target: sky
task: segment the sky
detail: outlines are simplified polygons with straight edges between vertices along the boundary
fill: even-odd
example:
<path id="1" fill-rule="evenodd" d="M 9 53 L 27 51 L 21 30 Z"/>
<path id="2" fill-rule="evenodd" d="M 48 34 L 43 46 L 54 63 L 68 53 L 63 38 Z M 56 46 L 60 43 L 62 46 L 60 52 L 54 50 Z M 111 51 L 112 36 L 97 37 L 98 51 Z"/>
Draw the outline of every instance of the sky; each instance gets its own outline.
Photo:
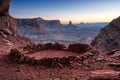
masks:
<path id="1" fill-rule="evenodd" d="M 50 20 L 58 19 L 59 20 L 63 23 L 67 23 L 71 20 L 73 23 L 77 24 L 81 22 L 110 22 L 111 20 L 120 16 L 120 0 L 11 0 L 10 7 L 10 13 L 13 17 L 20 18 L 31 18 L 42 17 L 43 19 Z"/>

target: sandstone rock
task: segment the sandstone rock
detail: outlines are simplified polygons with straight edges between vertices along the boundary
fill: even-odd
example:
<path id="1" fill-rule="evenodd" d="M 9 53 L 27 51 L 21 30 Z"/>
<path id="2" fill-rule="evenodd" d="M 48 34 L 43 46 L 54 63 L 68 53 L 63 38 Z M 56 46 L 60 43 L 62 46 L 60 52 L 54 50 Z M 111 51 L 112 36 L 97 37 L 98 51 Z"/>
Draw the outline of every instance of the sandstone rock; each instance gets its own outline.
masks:
<path id="1" fill-rule="evenodd" d="M 100 51 L 95 49 L 96 50 L 94 50 L 90 53 L 93 53 L 95 55 L 99 55 L 100 53 Z"/>
<path id="2" fill-rule="evenodd" d="M 36 44 L 38 45 L 34 44 L 30 44 L 32 45 L 26 45 L 23 49 L 24 53 L 25 51 L 27 55 L 27 53 L 32 53 L 37 52 L 42 50 L 46 50 L 46 46 L 44 46 L 41 44 Z"/>
<path id="3" fill-rule="evenodd" d="M 116 19 L 115 19 L 102 29 L 101 30 L 100 32 L 92 42 L 91 45 L 103 51 L 107 51 L 116 49 L 120 49 L 120 35 L 119 37 L 120 33 L 119 30 L 120 32 L 120 17 Z"/>
<path id="4" fill-rule="evenodd" d="M 53 45 L 52 43 L 47 43 L 43 45 L 44 47 L 44 49 L 52 49 Z"/>
<path id="5" fill-rule="evenodd" d="M 116 51 L 117 52 L 113 52 L 115 53 L 109 57 L 113 58 L 117 58 L 117 56 L 120 60 L 120 51 Z"/>
<path id="6" fill-rule="evenodd" d="M 27 56 L 25 56 L 24 61 L 24 63 L 29 64 L 33 63 L 32 62 L 32 58 Z"/>
<path id="7" fill-rule="evenodd" d="M 5 35 L 7 36 L 10 35 L 18 35 L 16 27 L 16 23 L 14 18 L 9 15 L 5 15 L 7 16 L 0 16 L 0 32 Z"/>
<path id="8" fill-rule="evenodd" d="M 68 29 L 70 26 L 71 28 L 76 27 L 76 26 L 72 24 L 72 21 L 69 21 L 69 24 L 67 25 Z"/>
<path id="9" fill-rule="evenodd" d="M 8 56 L 9 58 L 17 62 L 18 60 L 19 62 L 19 58 L 20 59 L 22 55 L 21 52 L 20 53 L 18 49 L 11 49 L 10 54 Z"/>
<path id="10" fill-rule="evenodd" d="M 103 57 L 99 57 L 95 60 L 98 61 L 104 61 L 106 59 Z"/>
<path id="11" fill-rule="evenodd" d="M 18 30 L 18 32 L 22 34 L 22 32 L 26 33 L 27 34 L 31 34 L 31 33 L 35 34 L 40 33 L 46 33 L 46 31 L 42 28 L 40 27 L 38 21 L 37 20 L 33 18 L 34 19 L 16 19 L 17 26 Z M 21 30 L 22 30 L 22 31 L 21 32 Z M 23 36 L 24 36 L 24 35 L 23 34 Z"/>
<path id="12" fill-rule="evenodd" d="M 9 4 L 10 0 L 0 0 L 0 16 L 3 15 L 4 15 L 8 14 L 9 8 Z"/>
<path id="13" fill-rule="evenodd" d="M 17 62 L 21 64 L 24 63 L 25 59 L 24 55 L 21 54 L 21 56 Z"/>
<path id="14" fill-rule="evenodd" d="M 69 21 L 69 25 L 72 25 L 72 21 Z"/>
<path id="15" fill-rule="evenodd" d="M 113 63 L 108 63 L 108 66 L 112 69 L 116 71 L 120 71 L 120 63 L 112 62 Z"/>
<path id="16" fill-rule="evenodd" d="M 59 20 L 50 20 L 46 21 L 47 26 L 62 26 L 62 25 Z"/>
<path id="17" fill-rule="evenodd" d="M 111 64 L 107 64 L 111 67 L 115 67 L 118 68 L 116 67 L 120 68 L 120 63 L 109 63 Z"/>
<path id="18" fill-rule="evenodd" d="M 106 54 L 108 55 L 112 55 L 116 52 L 120 50 L 109 50 L 111 51 L 107 51 Z"/>
<path id="19" fill-rule="evenodd" d="M 84 53 L 88 51 L 92 50 L 92 47 L 88 46 L 90 45 L 77 43 L 75 44 L 71 44 L 68 46 L 68 50 L 71 51 L 80 53 Z"/>
<path id="20" fill-rule="evenodd" d="M 11 35 L 16 35 L 17 34 L 16 23 L 15 19 L 9 15 L 9 4 L 10 0 L 0 0 L 0 33 L 2 33 L 2 35 L 7 35 L 5 36 L 9 35 L 13 34 Z"/>
<path id="21" fill-rule="evenodd" d="M 57 50 L 64 50 L 66 47 L 63 43 L 59 42 L 56 41 L 54 45 L 53 43 L 52 49 Z"/>
<path id="22" fill-rule="evenodd" d="M 38 65 L 39 63 L 39 61 L 37 59 L 33 58 L 31 60 L 31 65 Z"/>
<path id="23" fill-rule="evenodd" d="M 62 25 L 59 20 L 44 20 L 41 18 L 33 18 L 27 19 L 23 18 L 25 19 L 16 19 L 17 25 L 19 26 L 17 26 L 19 33 L 24 34 L 22 33 L 31 34 L 36 34 L 40 33 L 47 34 L 48 32 L 43 28 L 47 27 L 51 27 L 62 26 Z"/>
<path id="24" fill-rule="evenodd" d="M 97 70 L 95 71 L 91 71 L 90 74 L 90 78 L 87 80 L 120 80 L 120 72 L 119 71 L 109 70 Z"/>

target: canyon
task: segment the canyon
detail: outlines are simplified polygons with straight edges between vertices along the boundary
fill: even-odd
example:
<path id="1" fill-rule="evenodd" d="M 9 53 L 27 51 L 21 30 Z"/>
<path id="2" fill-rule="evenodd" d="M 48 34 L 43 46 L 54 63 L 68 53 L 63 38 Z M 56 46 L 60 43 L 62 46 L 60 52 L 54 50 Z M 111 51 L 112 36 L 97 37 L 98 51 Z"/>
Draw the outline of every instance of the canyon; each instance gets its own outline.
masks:
<path id="1" fill-rule="evenodd" d="M 30 38 L 31 34 L 42 34 L 44 38 L 44 36 L 49 34 L 54 28 L 58 29 L 55 33 L 59 33 L 59 29 L 61 29 L 60 32 L 64 31 L 64 29 L 68 29 L 64 32 L 69 31 L 67 32 L 71 37 L 70 33 L 72 32 L 74 33 L 78 28 L 76 29 L 75 25 L 70 24 L 66 26 L 61 27 L 62 25 L 59 20 L 52 21 L 48 21 L 41 19 L 43 18 L 27 19 L 16 19 L 10 16 L 9 11 L 9 4 L 10 0 L 0 0 L 0 48 L 0 80 L 120 80 L 120 60 L 119 37 L 119 27 L 120 27 L 119 23 L 119 18 L 118 18 L 114 20 L 105 27 L 101 29 L 101 30 L 96 37 L 91 43 L 91 45 L 83 43 L 77 43 L 77 41 L 70 43 L 66 45 L 62 42 L 58 40 L 55 40 L 54 43 L 47 41 L 45 42 L 47 43 L 34 43 L 33 37 Z M 51 25 L 53 29 L 51 31 Z M 29 32 L 30 36 L 27 35 Z M 51 35 L 49 35 L 48 40 L 50 36 L 51 38 Z M 79 36 L 78 36 L 74 38 L 81 37 Z M 77 33 L 77 35 L 81 35 L 79 34 Z M 39 38 L 42 39 L 42 37 Z M 68 40 L 70 39 L 69 37 Z"/>

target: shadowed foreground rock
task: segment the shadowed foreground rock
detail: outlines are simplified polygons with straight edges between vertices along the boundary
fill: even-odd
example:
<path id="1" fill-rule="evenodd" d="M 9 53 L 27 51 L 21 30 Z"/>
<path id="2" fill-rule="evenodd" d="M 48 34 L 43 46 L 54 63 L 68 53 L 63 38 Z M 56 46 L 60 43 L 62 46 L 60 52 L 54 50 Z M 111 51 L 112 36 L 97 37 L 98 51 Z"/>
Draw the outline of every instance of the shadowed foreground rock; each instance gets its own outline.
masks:
<path id="1" fill-rule="evenodd" d="M 93 50 L 92 47 L 86 44 L 83 44 L 77 43 L 75 44 L 71 44 L 68 46 L 68 50 L 71 51 L 81 53 L 83 53 Z"/>
<path id="2" fill-rule="evenodd" d="M 10 0 L 0 0 L 0 16 L 3 15 L 9 14 L 9 4 Z"/>
<path id="3" fill-rule="evenodd" d="M 14 18 L 9 15 L 9 4 L 10 0 L 0 0 L 0 34 L 3 35 L 1 34 L 5 35 L 3 34 L 8 35 L 15 35 L 17 33 L 16 26 L 16 22 Z"/>

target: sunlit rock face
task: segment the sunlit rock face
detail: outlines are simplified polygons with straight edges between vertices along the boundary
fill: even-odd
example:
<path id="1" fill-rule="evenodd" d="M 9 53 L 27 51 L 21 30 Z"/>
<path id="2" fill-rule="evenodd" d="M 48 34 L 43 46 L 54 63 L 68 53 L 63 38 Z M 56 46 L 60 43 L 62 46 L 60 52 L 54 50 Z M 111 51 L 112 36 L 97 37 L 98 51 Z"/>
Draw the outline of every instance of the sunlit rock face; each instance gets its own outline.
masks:
<path id="1" fill-rule="evenodd" d="M 9 13 L 9 4 L 10 0 L 0 0 L 0 15 L 10 14 Z"/>
<path id="2" fill-rule="evenodd" d="M 105 27 L 103 29 L 102 28 L 100 32 L 92 42 L 91 45 L 92 45 L 101 50 L 107 50 L 120 49 L 120 17 L 116 19 L 115 19 L 111 22 Z"/>

